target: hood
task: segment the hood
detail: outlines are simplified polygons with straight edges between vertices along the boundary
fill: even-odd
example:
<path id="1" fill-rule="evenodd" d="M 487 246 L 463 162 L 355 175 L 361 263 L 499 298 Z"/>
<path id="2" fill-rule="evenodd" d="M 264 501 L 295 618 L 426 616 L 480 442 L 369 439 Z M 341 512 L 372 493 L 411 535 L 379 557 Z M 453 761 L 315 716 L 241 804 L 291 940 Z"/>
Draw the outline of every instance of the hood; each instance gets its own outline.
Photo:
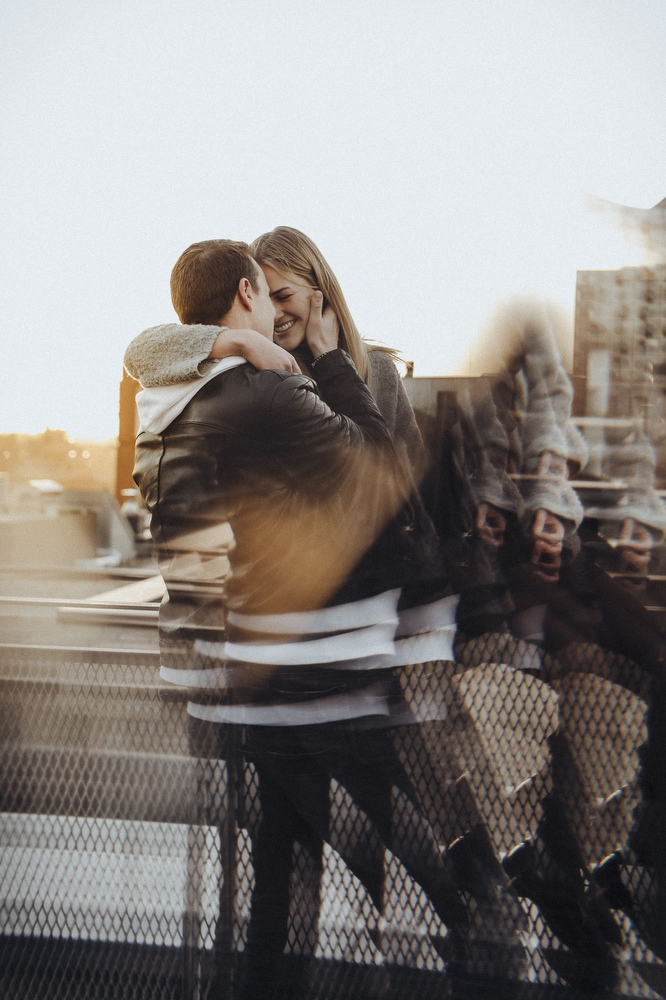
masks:
<path id="1" fill-rule="evenodd" d="M 140 422 L 140 430 L 155 434 L 161 434 L 183 410 L 194 396 L 213 378 L 227 370 L 247 363 L 245 358 L 238 356 L 232 356 L 220 360 L 205 377 L 190 381 L 144 389 L 137 394 L 136 401 Z"/>

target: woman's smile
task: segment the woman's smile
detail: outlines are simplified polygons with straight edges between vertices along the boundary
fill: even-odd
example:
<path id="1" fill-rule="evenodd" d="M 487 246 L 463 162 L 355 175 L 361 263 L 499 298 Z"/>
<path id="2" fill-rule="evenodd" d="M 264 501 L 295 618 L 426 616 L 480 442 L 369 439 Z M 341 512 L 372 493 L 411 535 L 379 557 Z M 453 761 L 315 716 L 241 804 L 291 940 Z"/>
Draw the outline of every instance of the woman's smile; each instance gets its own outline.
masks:
<path id="1" fill-rule="evenodd" d="M 296 321 L 295 319 L 292 319 L 279 325 L 275 325 L 274 330 L 275 335 L 281 335 L 285 333 L 292 328 Z"/>

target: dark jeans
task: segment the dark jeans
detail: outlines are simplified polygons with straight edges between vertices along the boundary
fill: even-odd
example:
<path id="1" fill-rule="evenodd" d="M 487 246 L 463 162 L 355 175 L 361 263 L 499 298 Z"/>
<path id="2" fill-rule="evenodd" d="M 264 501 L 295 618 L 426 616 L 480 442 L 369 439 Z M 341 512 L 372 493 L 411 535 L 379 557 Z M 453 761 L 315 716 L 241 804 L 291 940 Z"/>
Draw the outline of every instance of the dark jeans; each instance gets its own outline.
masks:
<path id="1" fill-rule="evenodd" d="M 431 827 L 419 810 L 417 795 L 405 771 L 387 730 L 365 726 L 366 719 L 307 726 L 289 727 L 253 726 L 245 729 L 244 751 L 257 770 L 261 819 L 253 837 L 252 856 L 255 878 L 247 940 L 242 997 L 270 997 L 287 938 L 290 900 L 289 885 L 295 841 L 303 845 L 316 857 L 324 840 L 336 849 L 350 870 L 362 881 L 378 909 L 383 909 L 384 869 L 377 862 L 376 836 L 397 856 L 413 879 L 425 890 L 439 916 L 447 926 L 466 923 L 466 910 L 446 871 L 441 851 Z M 331 819 L 330 794 L 332 777 L 348 792 L 360 813 Z M 229 738 L 220 729 L 224 750 Z M 197 719 L 191 728 L 196 735 Z"/>
<path id="2" fill-rule="evenodd" d="M 289 904 L 289 879 L 294 841 L 305 842 L 320 838 L 336 848 L 349 868 L 367 888 L 376 904 L 381 907 L 383 896 L 383 872 L 377 870 L 375 850 L 364 850 L 368 842 L 362 831 L 347 830 L 344 842 L 333 836 L 329 798 L 331 777 L 341 784 L 374 827 L 382 841 L 403 864 L 412 878 L 424 888 L 440 918 L 448 925 L 465 921 L 464 907 L 452 885 L 432 829 L 418 810 L 416 793 L 403 768 L 389 734 L 383 729 L 365 728 L 357 722 L 298 727 L 254 727 L 249 731 L 247 751 L 258 772 L 262 819 L 253 848 L 255 883 L 246 951 L 248 964 L 247 981 L 257 993 L 258 983 L 271 981 L 287 940 Z"/>

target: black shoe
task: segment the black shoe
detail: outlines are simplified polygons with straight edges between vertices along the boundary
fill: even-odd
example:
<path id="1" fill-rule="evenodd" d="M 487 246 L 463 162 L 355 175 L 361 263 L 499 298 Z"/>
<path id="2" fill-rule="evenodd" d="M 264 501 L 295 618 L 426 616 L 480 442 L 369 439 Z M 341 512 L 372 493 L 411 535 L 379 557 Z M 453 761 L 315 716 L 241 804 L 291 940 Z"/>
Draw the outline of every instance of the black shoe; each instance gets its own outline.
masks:
<path id="1" fill-rule="evenodd" d="M 542 953 L 547 962 L 560 978 L 575 988 L 592 993 L 612 989 L 619 980 L 619 970 L 604 929 L 592 909 L 585 905 L 585 900 L 571 883 L 546 880 L 538 875 L 532 845 L 524 844 L 512 852 L 504 861 L 505 870 L 512 878 L 512 884 L 519 895 L 529 899 L 536 905 L 545 924 L 565 947 L 561 948 L 543 947 Z"/>
<path id="2" fill-rule="evenodd" d="M 621 871 L 625 860 L 622 852 L 616 851 L 605 858 L 592 870 L 597 885 L 601 888 L 607 903 L 609 907 L 620 910 L 632 919 L 636 916 L 632 894 L 622 880 Z"/>
<path id="3" fill-rule="evenodd" d="M 459 891 L 466 891 L 478 902 L 493 902 L 497 897 L 497 887 L 506 887 L 508 881 L 494 850 L 485 826 L 479 824 L 456 840 L 449 848 L 447 854 L 447 866 L 451 873 L 454 884 Z"/>
<path id="4" fill-rule="evenodd" d="M 505 870 L 512 880 L 512 885 L 517 894 L 527 898 L 536 905 L 545 923 L 561 942 L 574 951 L 590 956 L 603 957 L 610 954 L 609 944 L 622 942 L 621 930 L 615 921 L 600 892 L 590 885 L 586 887 L 582 878 L 545 878 L 539 873 L 534 849 L 530 843 L 525 843 L 512 851 L 503 862 Z"/>
<path id="5" fill-rule="evenodd" d="M 605 992 L 613 989 L 619 981 L 619 970 L 616 962 L 612 955 L 591 957 L 582 954 L 578 951 L 564 949 L 544 948 L 543 953 L 548 963 L 558 976 L 571 986 L 587 993 Z"/>
<path id="6" fill-rule="evenodd" d="M 666 870 L 639 865 L 630 855 L 626 857 L 619 851 L 605 858 L 595 870 L 595 878 L 602 888 L 607 905 L 624 912 L 630 919 L 637 935 L 650 950 L 662 961 L 666 961 Z M 627 867 L 633 868 L 635 873 L 640 875 L 631 880 L 632 889 L 628 884 Z"/>
<path id="7" fill-rule="evenodd" d="M 470 895 L 475 902 L 473 924 L 475 937 L 492 942 L 519 945 L 517 934 L 527 926 L 526 915 L 515 893 L 510 887 L 510 882 L 495 853 L 490 838 L 484 825 L 479 824 L 452 844 L 447 854 L 447 864 L 457 889 Z"/>
<path id="8" fill-rule="evenodd" d="M 463 930 L 469 926 L 469 912 L 447 867 L 442 873 L 437 885 L 428 891 L 431 902 L 438 916 L 450 931 L 455 928 Z"/>

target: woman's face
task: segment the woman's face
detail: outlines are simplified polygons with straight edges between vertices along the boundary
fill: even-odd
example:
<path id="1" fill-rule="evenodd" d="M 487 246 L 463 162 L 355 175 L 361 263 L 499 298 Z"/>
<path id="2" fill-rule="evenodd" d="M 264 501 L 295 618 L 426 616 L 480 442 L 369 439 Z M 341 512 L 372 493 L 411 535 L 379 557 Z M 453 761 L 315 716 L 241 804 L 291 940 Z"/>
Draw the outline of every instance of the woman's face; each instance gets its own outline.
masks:
<path id="1" fill-rule="evenodd" d="M 310 310 L 310 301 L 314 288 L 290 272 L 279 272 L 270 266 L 262 264 L 261 266 L 269 286 L 271 298 L 276 310 L 274 329 L 274 342 L 286 350 L 293 351 L 303 342 Z"/>

